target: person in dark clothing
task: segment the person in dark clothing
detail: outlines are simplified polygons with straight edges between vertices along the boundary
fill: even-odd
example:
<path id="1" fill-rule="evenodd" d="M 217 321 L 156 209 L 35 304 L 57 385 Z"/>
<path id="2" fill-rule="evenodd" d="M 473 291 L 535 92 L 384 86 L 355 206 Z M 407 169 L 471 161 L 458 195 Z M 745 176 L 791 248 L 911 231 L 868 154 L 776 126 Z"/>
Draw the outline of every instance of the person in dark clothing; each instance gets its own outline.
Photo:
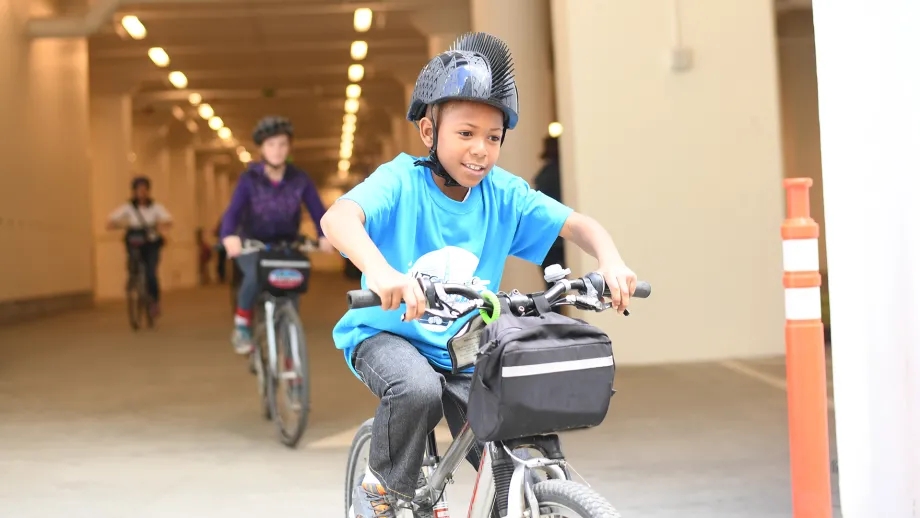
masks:
<path id="1" fill-rule="evenodd" d="M 558 138 L 547 136 L 544 140 L 544 147 L 541 157 L 544 161 L 543 166 L 534 179 L 534 188 L 555 200 L 561 202 L 561 189 Z M 545 268 L 554 264 L 564 265 L 565 257 L 564 240 L 560 237 L 554 242 L 541 265 L 541 277 Z M 551 283 L 547 283 L 547 287 L 551 287 Z"/>

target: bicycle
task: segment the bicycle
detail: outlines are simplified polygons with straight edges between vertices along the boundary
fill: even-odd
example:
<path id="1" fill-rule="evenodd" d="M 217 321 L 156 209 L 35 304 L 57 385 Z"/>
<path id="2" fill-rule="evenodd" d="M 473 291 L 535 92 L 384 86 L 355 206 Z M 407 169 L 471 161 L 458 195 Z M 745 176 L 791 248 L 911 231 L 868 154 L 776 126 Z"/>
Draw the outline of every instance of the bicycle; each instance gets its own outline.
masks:
<path id="1" fill-rule="evenodd" d="M 259 253 L 257 269 L 260 289 L 254 308 L 252 325 L 254 346 L 249 356 L 250 370 L 256 376 L 264 417 L 275 422 L 284 445 L 295 449 L 306 428 L 310 398 L 306 338 L 297 308 L 297 298 L 307 290 L 311 264 L 306 254 L 318 248 L 317 242 L 301 237 L 294 241 L 267 244 L 251 239 L 244 240 L 241 255 Z M 288 404 L 286 410 L 295 415 L 293 423 L 286 423 L 278 404 L 279 392 L 284 394 Z"/>
<path id="2" fill-rule="evenodd" d="M 572 480 L 555 429 L 554 432 L 485 444 L 468 513 L 469 518 L 490 518 L 494 505 L 502 518 L 522 518 L 555 516 L 571 518 L 620 518 L 619 514 L 611 504 L 590 488 Z M 422 278 L 420 282 L 430 308 L 449 309 L 457 317 L 479 310 L 495 315 L 496 306 L 517 316 L 544 315 L 554 307 L 569 305 L 582 310 L 604 311 L 612 306 L 597 295 L 609 295 L 603 277 L 595 272 L 578 279 L 565 279 L 570 270 L 554 265 L 547 268 L 545 280 L 553 285 L 543 293 L 523 294 L 514 289 L 511 293 L 479 293 L 469 285 L 441 283 Z M 449 516 L 447 502 L 443 499 L 445 488 L 477 441 L 468 420 L 448 448 L 443 457 L 439 455 L 434 431 L 429 432 L 418 488 L 412 502 L 404 503 L 399 516 L 411 518 L 437 518 Z M 345 485 L 346 518 L 354 518 L 352 506 L 353 490 L 363 479 L 368 462 L 373 418 L 364 422 L 355 435 L 348 456 Z M 354 290 L 347 293 L 348 306 L 353 309 L 380 306 L 380 298 L 371 290 Z M 649 283 L 639 282 L 633 297 L 646 298 L 652 293 Z M 514 453 L 521 450 L 535 450 L 538 454 L 520 457 Z M 463 296 L 466 301 L 459 303 L 450 296 Z M 574 289 L 578 295 L 565 295 Z"/>
<path id="3" fill-rule="evenodd" d="M 132 329 L 136 331 L 140 329 L 142 320 L 146 321 L 147 328 L 153 328 L 155 319 L 152 310 L 153 301 L 148 292 L 147 288 L 146 265 L 142 257 L 140 249 L 147 243 L 146 233 L 129 233 L 126 239 L 128 247 L 128 274 L 126 284 L 126 298 L 129 322 Z"/>

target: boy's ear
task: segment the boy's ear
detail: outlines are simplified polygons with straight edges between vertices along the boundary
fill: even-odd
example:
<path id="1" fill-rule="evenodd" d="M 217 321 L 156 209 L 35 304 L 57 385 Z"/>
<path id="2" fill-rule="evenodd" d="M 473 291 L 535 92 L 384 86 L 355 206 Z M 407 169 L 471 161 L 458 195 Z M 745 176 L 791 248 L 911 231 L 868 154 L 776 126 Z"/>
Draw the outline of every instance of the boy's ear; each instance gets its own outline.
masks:
<path id="1" fill-rule="evenodd" d="M 424 116 L 419 122 L 419 130 L 420 136 L 426 148 L 430 150 L 433 144 L 433 134 L 434 126 L 430 118 Z"/>

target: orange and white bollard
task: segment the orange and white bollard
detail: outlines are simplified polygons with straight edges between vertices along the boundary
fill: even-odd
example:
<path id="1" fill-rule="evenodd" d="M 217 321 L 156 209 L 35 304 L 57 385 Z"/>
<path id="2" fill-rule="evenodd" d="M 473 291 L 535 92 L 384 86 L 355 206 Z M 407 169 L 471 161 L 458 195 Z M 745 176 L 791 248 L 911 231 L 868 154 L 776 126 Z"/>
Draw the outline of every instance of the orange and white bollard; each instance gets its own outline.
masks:
<path id="1" fill-rule="evenodd" d="M 788 411 L 793 511 L 794 518 L 832 518 L 831 495 L 824 329 L 821 311 L 821 276 L 819 269 L 818 224 L 810 217 L 809 190 L 813 181 L 808 178 L 794 178 L 783 181 L 787 194 L 787 217 L 782 226 L 786 323 L 785 327 Z"/>

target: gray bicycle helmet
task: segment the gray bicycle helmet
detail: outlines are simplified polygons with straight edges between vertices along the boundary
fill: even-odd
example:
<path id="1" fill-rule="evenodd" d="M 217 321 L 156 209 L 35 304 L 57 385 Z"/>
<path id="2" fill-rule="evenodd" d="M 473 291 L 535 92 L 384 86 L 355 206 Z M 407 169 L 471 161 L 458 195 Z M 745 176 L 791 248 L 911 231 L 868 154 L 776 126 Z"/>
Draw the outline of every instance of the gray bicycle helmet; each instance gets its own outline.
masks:
<path id="1" fill-rule="evenodd" d="M 252 137 L 254 142 L 257 146 L 261 146 L 264 141 L 269 138 L 277 135 L 286 134 L 289 138 L 293 138 L 293 126 L 287 118 L 276 116 L 267 116 L 260 120 L 253 131 Z"/>
<path id="2" fill-rule="evenodd" d="M 434 57 L 420 72 L 411 99 L 406 119 L 416 124 L 425 116 L 428 107 L 452 100 L 464 100 L 484 103 L 500 109 L 504 115 L 504 127 L 502 142 L 506 131 L 515 127 L 519 117 L 518 94 L 513 72 L 513 61 L 510 50 L 502 40 L 490 34 L 480 32 L 464 34 L 456 40 L 450 49 Z M 427 159 L 416 161 L 417 165 L 427 166 L 436 174 L 444 178 L 448 186 L 460 185 L 444 170 L 437 157 L 437 122 L 434 121 L 433 143 Z"/>

